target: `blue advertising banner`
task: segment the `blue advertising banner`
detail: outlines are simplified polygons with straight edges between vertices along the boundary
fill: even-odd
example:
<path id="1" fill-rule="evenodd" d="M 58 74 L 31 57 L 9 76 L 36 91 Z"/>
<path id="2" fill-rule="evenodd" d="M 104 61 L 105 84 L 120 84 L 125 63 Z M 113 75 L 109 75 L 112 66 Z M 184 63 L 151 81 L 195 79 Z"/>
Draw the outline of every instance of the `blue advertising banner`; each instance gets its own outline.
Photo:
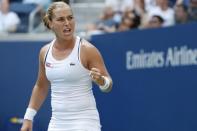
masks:
<path id="1" fill-rule="evenodd" d="M 97 104 L 101 119 L 102 127 L 102 131 L 197 131 L 197 113 L 197 81 L 195 77 L 197 73 L 197 41 L 196 37 L 197 31 L 197 23 L 190 24 L 160 29 L 136 30 L 125 32 L 100 35 L 92 37 L 91 41 L 101 52 L 107 68 L 113 79 L 114 84 L 112 92 L 107 94 L 100 92 L 97 86 L 94 86 L 94 93 L 96 98 Z M 30 98 L 32 88 L 37 77 L 38 59 L 39 50 L 47 41 L 16 41 L 6 42 L 0 41 L 0 56 L 1 60 L 0 77 L 0 101 L 1 105 L 0 114 L 0 131 L 19 131 L 23 116 Z M 50 101 L 50 94 L 36 117 L 34 123 L 34 131 L 46 131 L 51 114 Z"/>
<path id="2" fill-rule="evenodd" d="M 103 120 L 103 130 L 106 131 L 193 131 L 197 130 L 196 122 L 197 124 L 197 94 L 196 96 L 197 88 L 197 82 L 195 76 L 197 73 L 197 41 L 196 37 L 197 31 L 197 24 L 191 24 L 186 26 L 179 26 L 160 29 L 154 29 L 139 31 L 134 31 L 96 36 L 92 40 L 101 51 L 106 63 L 106 65 L 110 72 L 114 81 L 114 86 L 113 90 L 110 94 L 98 98 L 98 104 L 101 111 L 101 120 Z"/>
<path id="3" fill-rule="evenodd" d="M 38 57 L 41 46 L 47 42 L 39 41 L 35 42 L 19 41 L 12 41 L 10 42 L 0 42 L 0 57 L 1 61 L 0 76 L 0 101 L 1 105 L 0 114 L 0 131 L 19 131 L 22 121 L 23 116 L 28 104 L 33 86 L 35 81 L 36 81 L 38 69 Z M 42 131 L 46 130 L 46 127 L 48 123 L 50 114 L 50 105 L 49 101 L 46 101 L 42 108 L 36 117 L 34 129 L 37 131 Z M 47 106 L 47 108 L 44 107 Z"/>

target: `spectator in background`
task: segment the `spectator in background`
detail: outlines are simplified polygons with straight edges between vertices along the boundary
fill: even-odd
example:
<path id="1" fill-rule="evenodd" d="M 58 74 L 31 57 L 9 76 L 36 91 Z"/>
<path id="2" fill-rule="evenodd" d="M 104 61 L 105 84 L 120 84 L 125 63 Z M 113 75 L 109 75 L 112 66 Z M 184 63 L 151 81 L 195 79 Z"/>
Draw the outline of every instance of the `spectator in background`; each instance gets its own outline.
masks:
<path id="1" fill-rule="evenodd" d="M 175 24 L 174 11 L 169 5 L 169 0 L 156 0 L 156 7 L 151 9 L 148 13 L 149 19 L 151 19 L 153 15 L 157 15 L 163 18 L 164 20 L 163 26 L 171 26 Z"/>
<path id="2" fill-rule="evenodd" d="M 14 32 L 15 32 L 17 28 L 17 27 L 20 23 L 20 19 L 19 18 L 15 12 L 10 12 L 9 7 L 9 0 L 0 0 L 0 33 L 4 33 L 9 32 L 7 33 Z"/>
<path id="3" fill-rule="evenodd" d="M 175 20 L 176 24 L 183 24 L 188 22 L 188 16 L 187 7 L 186 6 L 182 4 L 175 5 L 175 9 L 174 7 L 175 13 Z"/>
<path id="4" fill-rule="evenodd" d="M 133 10 L 136 10 L 134 11 L 138 14 L 136 15 L 143 16 L 144 15 L 146 11 L 145 8 L 145 0 L 134 0 L 134 6 Z"/>
<path id="5" fill-rule="evenodd" d="M 118 27 L 117 31 L 127 31 L 133 29 L 137 29 L 139 27 L 140 23 L 140 16 L 137 15 L 135 11 L 128 11 L 130 12 L 125 12 L 125 13 L 119 26 Z"/>
<path id="6" fill-rule="evenodd" d="M 133 10 L 134 6 L 134 1 L 132 0 L 105 0 L 105 7 L 110 7 L 112 8 L 114 12 L 114 16 L 113 18 L 116 24 L 119 25 L 121 21 L 122 17 L 122 15 L 125 11 L 129 9 L 129 10 Z"/>
<path id="7" fill-rule="evenodd" d="M 161 28 L 163 26 L 164 20 L 161 16 L 155 15 L 153 15 L 148 24 L 146 28 Z"/>
<path id="8" fill-rule="evenodd" d="M 133 9 L 136 13 L 139 17 L 140 15 L 140 26 L 138 27 L 143 28 L 146 23 L 148 22 L 148 18 L 146 6 L 147 6 L 146 3 L 147 0 L 134 0 L 134 9 Z"/>
<path id="9" fill-rule="evenodd" d="M 99 28 L 103 28 L 103 26 L 110 27 L 114 26 L 115 24 L 115 22 L 113 18 L 114 18 L 114 11 L 112 7 L 108 6 L 107 8 L 106 6 L 103 12 L 103 14 L 101 14 L 100 18 L 96 23 L 97 27 Z"/>
<path id="10" fill-rule="evenodd" d="M 197 0 L 190 0 L 188 10 L 189 16 L 189 20 L 192 21 L 197 21 Z"/>
<path id="11" fill-rule="evenodd" d="M 104 33 L 113 32 L 115 31 L 116 23 L 114 20 L 114 11 L 112 7 L 110 6 L 106 7 L 105 7 L 102 14 L 101 15 L 99 19 L 99 21 L 98 19 L 95 23 L 91 23 L 87 25 L 87 33 L 88 37 L 91 37 L 91 35 L 100 34 Z"/>

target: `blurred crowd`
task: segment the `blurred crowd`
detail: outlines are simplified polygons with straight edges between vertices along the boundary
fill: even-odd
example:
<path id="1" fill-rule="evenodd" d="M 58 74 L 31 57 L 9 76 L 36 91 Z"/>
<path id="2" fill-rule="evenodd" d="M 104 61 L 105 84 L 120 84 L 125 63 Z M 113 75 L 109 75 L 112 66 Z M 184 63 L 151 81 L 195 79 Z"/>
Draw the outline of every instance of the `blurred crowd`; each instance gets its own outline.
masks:
<path id="1" fill-rule="evenodd" d="M 88 24 L 87 27 L 87 34 L 90 36 L 96 34 L 107 33 L 121 31 L 125 31 L 135 29 L 158 28 L 172 26 L 176 24 L 182 24 L 187 23 L 191 21 L 197 21 L 197 0 L 105 0 L 105 6 L 103 11 L 101 15 L 96 22 Z"/>
<path id="2" fill-rule="evenodd" d="M 104 9 L 100 12 L 102 12 L 98 18 L 94 23 L 88 23 L 86 27 L 86 34 L 89 36 L 96 34 L 107 33 L 121 31 L 125 31 L 134 29 L 157 28 L 172 26 L 176 24 L 182 24 L 197 20 L 197 0 L 105 0 Z M 41 18 L 43 14 L 46 10 L 49 4 L 54 1 L 59 1 L 57 0 L 0 0 L 0 33 L 31 32 L 33 28 L 39 27 L 38 29 L 42 29 L 40 26 L 41 22 Z M 69 3 L 69 0 L 65 0 L 66 3 Z M 25 20 L 25 12 L 27 16 Z M 27 24 L 25 27 L 25 21 Z M 32 19 L 34 20 L 32 23 Z"/>
<path id="3" fill-rule="evenodd" d="M 43 29 L 39 27 L 42 23 L 42 17 L 48 7 L 50 3 L 56 1 L 61 1 L 59 0 L 0 0 L 0 34 L 3 33 L 16 33 L 14 32 L 21 33 L 27 33 L 32 31 L 32 32 L 38 29 L 42 30 Z M 60 0 L 68 3 L 69 3 L 69 0 Z"/>

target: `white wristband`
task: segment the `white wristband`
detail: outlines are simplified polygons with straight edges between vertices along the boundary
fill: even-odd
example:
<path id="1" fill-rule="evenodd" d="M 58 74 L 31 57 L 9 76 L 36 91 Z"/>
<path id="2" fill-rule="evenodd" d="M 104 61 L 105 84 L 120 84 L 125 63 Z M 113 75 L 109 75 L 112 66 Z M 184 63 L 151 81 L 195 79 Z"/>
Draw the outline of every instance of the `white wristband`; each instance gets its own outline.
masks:
<path id="1" fill-rule="evenodd" d="M 110 85 L 110 81 L 108 77 L 102 76 L 102 77 L 104 80 L 104 85 L 103 86 L 99 86 L 100 90 L 105 92 L 106 91 L 109 89 Z"/>
<path id="2" fill-rule="evenodd" d="M 36 110 L 31 108 L 27 108 L 24 118 L 24 119 L 33 121 L 35 114 L 36 116 L 37 111 Z"/>

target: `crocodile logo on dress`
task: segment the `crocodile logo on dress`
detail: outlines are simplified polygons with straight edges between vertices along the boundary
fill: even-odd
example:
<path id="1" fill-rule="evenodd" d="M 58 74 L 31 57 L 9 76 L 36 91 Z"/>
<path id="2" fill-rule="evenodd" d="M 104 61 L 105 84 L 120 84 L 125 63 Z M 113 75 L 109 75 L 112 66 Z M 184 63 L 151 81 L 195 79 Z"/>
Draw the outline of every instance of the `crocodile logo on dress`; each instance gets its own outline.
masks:
<path id="1" fill-rule="evenodd" d="M 71 62 L 70 65 L 71 66 L 75 66 L 75 63 Z"/>

